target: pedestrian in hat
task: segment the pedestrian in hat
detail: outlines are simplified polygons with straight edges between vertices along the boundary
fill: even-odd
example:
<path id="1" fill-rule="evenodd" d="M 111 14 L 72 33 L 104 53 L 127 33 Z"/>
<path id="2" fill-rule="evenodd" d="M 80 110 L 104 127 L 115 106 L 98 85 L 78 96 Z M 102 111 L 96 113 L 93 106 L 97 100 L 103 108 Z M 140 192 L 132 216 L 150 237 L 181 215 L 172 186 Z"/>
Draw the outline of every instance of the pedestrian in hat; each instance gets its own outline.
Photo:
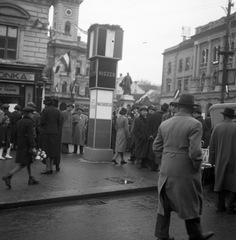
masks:
<path id="1" fill-rule="evenodd" d="M 178 113 L 171 118 L 161 123 L 156 137 L 153 144 L 153 150 L 161 164 L 158 182 L 158 211 L 156 224 L 155 235 L 159 240 L 170 239 L 175 239 L 170 237 L 169 236 L 169 232 L 171 212 L 174 211 L 178 214 L 179 218 L 184 219 L 189 240 L 205 240 L 210 238 L 213 236 L 213 232 L 208 232 L 204 233 L 202 230 L 201 221 L 200 217 L 202 213 L 202 207 L 203 199 L 202 194 L 201 173 L 202 154 L 200 144 L 201 146 L 202 127 L 201 123 L 192 117 L 193 109 L 195 105 L 194 100 L 194 96 L 190 94 L 182 94 L 177 104 L 178 108 Z"/>
<path id="2" fill-rule="evenodd" d="M 115 153 L 112 159 L 112 161 L 115 165 L 118 164 L 116 160 L 119 155 L 121 159 L 120 164 L 124 164 L 128 163 L 124 160 L 124 153 L 126 152 L 127 148 L 128 137 L 129 138 L 130 138 L 130 134 L 129 130 L 127 114 L 127 109 L 125 108 L 121 108 L 119 112 L 119 116 L 117 118 L 116 123 L 116 127 L 117 133 L 116 131 L 116 136 Z"/>
<path id="3" fill-rule="evenodd" d="M 8 147 L 5 149 L 3 150 L 6 151 L 6 158 L 12 159 L 11 158 L 13 157 L 10 154 L 12 144 L 11 140 L 12 141 L 11 137 L 12 135 L 12 123 L 13 119 L 12 118 L 12 114 L 9 110 L 10 105 L 6 103 L 1 106 L 3 107 L 1 107 L 4 113 L 4 115 L 7 115 L 10 120 L 9 124 L 7 125 L 8 131 L 8 133 L 10 137 L 10 144 L 7 144 Z"/>
<path id="4" fill-rule="evenodd" d="M 35 143 L 34 138 L 34 133 L 33 129 L 34 127 L 33 118 L 33 113 L 34 109 L 30 107 L 26 107 L 22 109 L 23 113 L 23 118 L 17 122 L 17 127 L 16 131 L 17 135 L 17 145 L 18 147 L 16 153 L 16 157 L 15 161 L 17 164 L 17 166 L 7 174 L 1 178 L 9 189 L 11 188 L 11 182 L 12 176 L 19 172 L 21 170 L 25 167 L 27 167 L 28 177 L 29 175 L 28 184 L 32 185 L 40 183 L 32 176 L 31 168 L 32 158 L 32 154 L 36 153 Z"/>
<path id="5" fill-rule="evenodd" d="M 74 146 L 74 154 L 77 154 L 78 148 L 79 145 L 80 154 L 83 154 L 83 149 L 85 144 L 87 127 L 88 122 L 88 118 L 84 113 L 84 112 L 83 108 L 79 107 L 78 107 L 72 117 L 72 126 L 73 124 L 72 131 L 72 143 Z"/>
<path id="6" fill-rule="evenodd" d="M 147 106 L 141 106 L 140 109 L 140 115 L 139 117 L 135 119 L 134 124 L 133 132 L 135 139 L 135 152 L 136 162 L 137 168 L 140 168 L 145 167 L 146 151 L 147 137 L 147 118 L 148 110 Z"/>
<path id="7" fill-rule="evenodd" d="M 61 147 L 58 145 L 62 144 L 59 142 L 60 136 L 59 138 L 61 115 L 59 110 L 53 106 L 54 103 L 52 99 L 47 99 L 44 103 L 46 106 L 43 110 L 41 114 L 40 125 L 41 134 L 40 135 L 40 148 L 45 152 L 47 156 L 46 161 L 46 169 L 40 173 L 43 174 L 52 174 L 53 172 L 53 164 L 55 160 L 58 156 L 58 149 Z M 60 170 L 59 166 L 56 165 L 56 171 Z"/>
<path id="8" fill-rule="evenodd" d="M 236 213 L 236 146 L 236 124 L 232 121 L 235 117 L 235 110 L 231 108 L 226 107 L 222 113 L 224 118 L 223 122 L 215 126 L 212 133 L 210 142 L 209 153 L 209 162 L 215 166 L 215 181 L 214 190 L 217 194 L 216 210 L 219 212 L 227 211 L 229 213 Z"/>
<path id="9" fill-rule="evenodd" d="M 14 108 L 14 111 L 12 113 L 12 128 L 11 137 L 12 149 L 15 150 L 16 150 L 17 141 L 16 134 L 16 125 L 18 121 L 22 118 L 21 106 L 17 104 Z"/>
<path id="10" fill-rule="evenodd" d="M 208 147 L 205 143 L 207 128 L 205 120 L 203 118 L 202 113 L 202 109 L 201 105 L 196 105 L 198 106 L 195 106 L 193 110 L 193 114 L 192 114 L 194 118 L 201 122 L 202 126 L 202 147 L 206 148 L 207 147 Z"/>
<path id="11" fill-rule="evenodd" d="M 164 112 L 163 116 L 162 121 L 164 121 L 172 117 L 176 114 L 177 110 L 177 106 L 176 102 L 170 102 L 170 104 L 165 105 L 165 102 L 161 107 L 162 111 Z M 165 113 L 165 110 L 168 105 L 167 111 Z"/>
<path id="12" fill-rule="evenodd" d="M 72 121 L 72 111 L 74 107 L 73 104 L 69 103 L 67 106 L 66 110 L 62 111 L 63 120 L 62 127 L 62 153 L 64 154 L 68 154 L 69 152 L 69 144 L 72 144 L 72 130 L 73 126 Z"/>
<path id="13" fill-rule="evenodd" d="M 34 108 L 35 110 L 33 113 L 34 113 L 33 119 L 34 123 L 34 133 L 36 145 L 36 149 L 39 149 L 40 141 L 40 115 L 36 110 L 36 105 L 34 102 L 29 102 L 28 101 L 27 106 Z"/>
<path id="14" fill-rule="evenodd" d="M 128 160 L 132 162 L 133 163 L 134 163 L 136 159 L 135 154 L 135 137 L 133 133 L 134 126 L 134 122 L 136 118 L 138 118 L 140 114 L 139 113 L 139 107 L 137 106 L 132 106 L 131 112 L 130 127 L 130 135 L 131 133 L 130 142 L 130 158 Z"/>
<path id="15" fill-rule="evenodd" d="M 8 125 L 10 124 L 10 120 L 8 116 L 6 115 L 5 115 L 0 123 L 0 160 L 4 160 L 6 158 L 12 158 L 6 155 L 4 159 L 3 155 L 4 149 L 8 149 L 10 146 L 10 134 Z"/>

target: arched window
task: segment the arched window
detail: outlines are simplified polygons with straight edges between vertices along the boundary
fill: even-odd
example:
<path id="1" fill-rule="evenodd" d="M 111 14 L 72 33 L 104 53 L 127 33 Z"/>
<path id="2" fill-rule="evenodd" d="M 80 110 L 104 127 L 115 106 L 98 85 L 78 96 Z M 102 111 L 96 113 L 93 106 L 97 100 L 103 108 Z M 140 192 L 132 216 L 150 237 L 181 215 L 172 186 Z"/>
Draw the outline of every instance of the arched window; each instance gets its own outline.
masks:
<path id="1" fill-rule="evenodd" d="M 65 82 L 63 82 L 62 87 L 62 92 L 67 92 L 67 83 Z"/>
<path id="2" fill-rule="evenodd" d="M 68 20 L 65 24 L 65 27 L 64 32 L 66 35 L 70 35 L 71 28 L 71 24 Z"/>

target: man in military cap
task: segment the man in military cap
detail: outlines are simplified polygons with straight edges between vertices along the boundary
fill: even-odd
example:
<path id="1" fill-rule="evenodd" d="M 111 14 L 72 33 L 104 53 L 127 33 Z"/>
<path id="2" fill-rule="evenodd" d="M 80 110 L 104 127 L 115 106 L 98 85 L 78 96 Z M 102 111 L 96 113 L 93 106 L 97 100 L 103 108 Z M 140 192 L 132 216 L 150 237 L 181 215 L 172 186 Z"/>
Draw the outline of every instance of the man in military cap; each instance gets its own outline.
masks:
<path id="1" fill-rule="evenodd" d="M 23 118 L 17 122 L 17 127 L 16 131 L 17 137 L 17 145 L 18 147 L 16 153 L 16 157 L 15 161 L 17 164 L 17 166 L 7 174 L 4 176 L 2 178 L 8 188 L 11 189 L 11 180 L 12 176 L 16 174 L 18 172 L 25 167 L 27 167 L 27 171 L 29 176 L 28 185 L 32 185 L 40 183 L 32 176 L 31 169 L 32 157 L 36 152 L 34 137 L 34 131 L 33 114 L 34 108 L 30 107 L 26 107 L 22 109 L 23 113 Z"/>

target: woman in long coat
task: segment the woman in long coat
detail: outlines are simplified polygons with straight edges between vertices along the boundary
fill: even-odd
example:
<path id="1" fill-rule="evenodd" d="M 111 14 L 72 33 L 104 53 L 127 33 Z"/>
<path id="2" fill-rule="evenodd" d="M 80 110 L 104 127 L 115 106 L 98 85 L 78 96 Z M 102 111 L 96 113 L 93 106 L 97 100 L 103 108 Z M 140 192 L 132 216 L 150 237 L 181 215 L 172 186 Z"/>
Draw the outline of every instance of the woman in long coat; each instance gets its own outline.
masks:
<path id="1" fill-rule="evenodd" d="M 17 166 L 6 175 L 2 177 L 2 181 L 3 179 L 8 188 L 11 188 L 11 180 L 12 176 L 16 174 L 18 172 L 25 167 L 27 167 L 29 178 L 28 184 L 33 185 L 39 183 L 34 178 L 31 173 L 32 154 L 37 152 L 36 151 L 34 137 L 34 132 L 33 111 L 36 109 L 29 107 L 25 107 L 23 110 L 24 115 L 22 119 L 17 122 L 17 127 L 16 131 L 17 137 L 17 145 L 16 158 L 15 162 L 17 163 Z"/>
<path id="2" fill-rule="evenodd" d="M 72 143 L 74 146 L 74 152 L 76 155 L 78 148 L 78 144 L 80 147 L 80 154 L 83 154 L 83 148 L 85 143 L 86 137 L 86 133 L 88 118 L 84 113 L 83 115 L 83 109 L 79 107 L 79 108 L 76 109 L 76 113 L 72 115 L 72 126 L 73 124 L 72 131 Z"/>
<path id="3" fill-rule="evenodd" d="M 121 159 L 120 164 L 126 164 L 126 160 L 125 162 L 123 154 L 126 152 L 127 148 L 127 139 L 130 138 L 129 127 L 128 123 L 128 119 L 125 115 L 127 114 L 127 110 L 126 108 L 122 108 L 119 113 L 120 114 L 117 119 L 116 122 L 116 131 L 117 129 L 116 136 L 115 153 L 113 157 L 112 161 L 114 164 L 118 164 L 116 160 L 116 159 L 120 154 Z"/>

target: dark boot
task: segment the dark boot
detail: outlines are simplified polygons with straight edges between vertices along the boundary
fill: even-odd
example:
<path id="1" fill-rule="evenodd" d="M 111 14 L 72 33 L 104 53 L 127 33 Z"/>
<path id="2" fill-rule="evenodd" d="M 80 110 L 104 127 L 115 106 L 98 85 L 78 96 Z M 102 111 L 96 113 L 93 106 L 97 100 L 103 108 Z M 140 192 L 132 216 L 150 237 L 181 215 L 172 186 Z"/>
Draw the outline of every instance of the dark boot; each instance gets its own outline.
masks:
<path id="1" fill-rule="evenodd" d="M 13 176 L 4 176 L 3 175 L 2 180 L 5 181 L 6 186 L 10 189 L 11 189 L 11 177 Z"/>
<path id="2" fill-rule="evenodd" d="M 83 146 L 80 145 L 80 154 L 83 154 Z"/>
<path id="3" fill-rule="evenodd" d="M 78 149 L 78 145 L 74 145 L 74 152 L 72 153 L 77 154 Z"/>
<path id="4" fill-rule="evenodd" d="M 28 181 L 28 185 L 34 185 L 39 183 L 39 181 L 35 180 L 36 179 L 32 176 L 30 176 Z"/>

